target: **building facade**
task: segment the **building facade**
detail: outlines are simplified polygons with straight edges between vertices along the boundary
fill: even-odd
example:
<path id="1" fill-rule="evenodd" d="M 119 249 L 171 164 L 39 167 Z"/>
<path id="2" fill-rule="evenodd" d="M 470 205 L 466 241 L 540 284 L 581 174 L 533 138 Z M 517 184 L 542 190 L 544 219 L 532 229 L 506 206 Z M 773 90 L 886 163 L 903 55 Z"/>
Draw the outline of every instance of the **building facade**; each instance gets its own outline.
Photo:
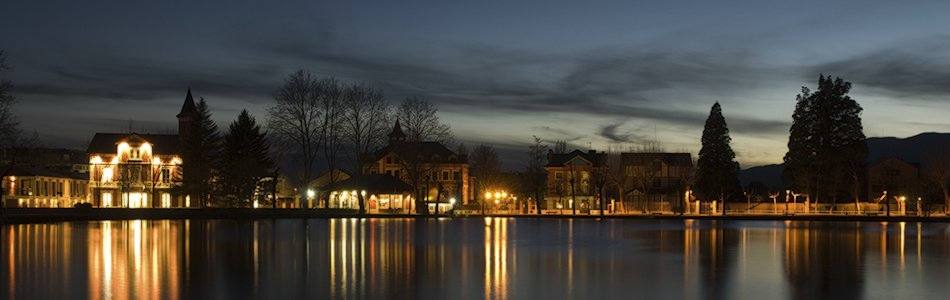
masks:
<path id="1" fill-rule="evenodd" d="M 3 203 L 5 207 L 41 207 L 45 208 L 72 207 L 77 204 L 86 202 L 88 194 L 88 181 L 84 174 L 74 173 L 62 173 L 47 169 L 21 166 L 15 166 L 8 169 L 2 179 L 3 189 Z"/>
<path id="2" fill-rule="evenodd" d="M 919 178 L 919 166 L 896 157 L 884 157 L 870 164 L 868 168 L 868 199 L 878 199 L 887 191 L 888 195 L 898 197 L 902 196 L 909 197 L 919 194 L 918 188 Z"/>
<path id="3" fill-rule="evenodd" d="M 101 133 L 96 133 L 86 150 L 89 158 L 88 179 L 90 203 L 98 207 L 116 207 L 135 208 L 158 207 L 164 208 L 173 207 L 191 207 L 190 199 L 180 192 L 182 179 L 181 138 L 187 134 L 196 113 L 196 108 L 190 88 L 178 116 L 179 134 Z"/>
<path id="4" fill-rule="evenodd" d="M 603 173 L 606 160 L 606 154 L 590 150 L 586 152 L 577 150 L 567 153 L 556 153 L 549 151 L 547 155 L 548 163 L 545 167 L 547 175 L 547 184 L 545 200 L 543 209 L 575 209 L 585 211 L 596 207 L 598 191 L 595 185 L 595 176 Z"/>
<path id="5" fill-rule="evenodd" d="M 465 204 L 472 202 L 469 169 L 469 165 L 466 156 L 457 154 L 438 142 L 423 141 L 421 142 L 407 141 L 398 121 L 389 135 L 388 144 L 371 157 L 366 159 L 363 170 L 365 174 L 375 174 L 391 176 L 400 180 L 418 190 L 427 203 L 448 203 L 454 201 Z"/>
<path id="6" fill-rule="evenodd" d="M 621 210 L 639 210 L 644 212 L 659 211 L 678 211 L 686 202 L 686 194 L 689 189 L 689 182 L 693 172 L 693 165 L 690 153 L 670 153 L 649 152 L 645 153 L 620 153 L 624 171 L 623 194 L 621 204 Z"/>

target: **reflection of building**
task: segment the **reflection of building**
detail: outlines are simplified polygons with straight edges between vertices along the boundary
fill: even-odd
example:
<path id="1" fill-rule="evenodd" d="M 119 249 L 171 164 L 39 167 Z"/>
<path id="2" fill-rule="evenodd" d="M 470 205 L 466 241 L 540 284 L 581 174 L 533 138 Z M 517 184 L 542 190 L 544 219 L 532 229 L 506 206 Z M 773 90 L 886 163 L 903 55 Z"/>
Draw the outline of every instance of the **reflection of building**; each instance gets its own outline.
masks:
<path id="1" fill-rule="evenodd" d="M 692 170 L 692 161 L 689 153 L 622 153 L 621 158 L 625 173 L 630 182 L 623 198 L 626 202 L 630 201 L 632 205 L 624 204 L 625 207 L 636 207 L 636 203 L 649 205 L 647 211 L 659 209 L 668 211 L 676 205 L 681 204 L 684 199 L 684 194 L 688 188 L 688 183 Z"/>
<path id="2" fill-rule="evenodd" d="M 464 204 L 470 202 L 469 167 L 466 156 L 457 154 L 438 142 L 415 142 L 407 141 L 398 120 L 389 136 L 389 143 L 379 151 L 364 164 L 364 173 L 386 175 L 398 178 L 408 184 L 419 183 L 418 187 L 428 202 L 434 202 L 447 203 L 454 199 Z"/>
<path id="3" fill-rule="evenodd" d="M 870 199 L 879 198 L 886 190 L 890 196 L 909 195 L 915 192 L 915 186 L 919 178 L 919 167 L 915 164 L 909 163 L 897 157 L 885 157 L 871 164 L 868 168 L 868 195 Z"/>
<path id="4" fill-rule="evenodd" d="M 90 142 L 87 151 L 89 158 L 89 184 L 92 204 L 101 207 L 185 207 L 190 206 L 188 199 L 176 192 L 181 185 L 181 142 L 180 135 L 186 135 L 196 112 L 196 107 L 189 88 L 182 110 L 177 116 L 179 121 L 179 134 L 97 133 Z"/>
<path id="5" fill-rule="evenodd" d="M 545 167 L 547 174 L 547 190 L 545 200 L 545 206 L 549 209 L 570 209 L 576 200 L 578 209 L 588 209 L 595 201 L 596 189 L 592 180 L 596 172 L 602 171 L 606 158 L 606 154 L 590 150 L 586 152 L 575 150 L 568 153 L 555 153 L 550 150 L 547 156 L 548 163 Z"/>
<path id="6" fill-rule="evenodd" d="M 63 173 L 45 169 L 21 166 L 16 166 L 9 169 L 2 179 L 3 189 L 3 203 L 5 207 L 71 207 L 78 203 L 85 202 L 87 194 L 87 176 L 77 173 Z"/>

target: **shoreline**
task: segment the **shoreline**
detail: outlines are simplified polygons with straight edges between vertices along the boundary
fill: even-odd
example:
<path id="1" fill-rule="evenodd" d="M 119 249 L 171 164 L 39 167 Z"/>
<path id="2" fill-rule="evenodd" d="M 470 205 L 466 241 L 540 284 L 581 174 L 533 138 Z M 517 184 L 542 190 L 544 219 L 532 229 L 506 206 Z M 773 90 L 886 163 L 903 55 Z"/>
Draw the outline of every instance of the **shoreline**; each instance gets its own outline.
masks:
<path id="1" fill-rule="evenodd" d="M 630 219 L 676 220 L 694 219 L 699 220 L 739 220 L 790 221 L 893 222 L 937 222 L 950 223 L 950 217 L 945 216 L 935 217 L 867 215 L 833 215 L 801 214 L 783 215 L 761 214 L 707 215 L 676 215 L 668 214 L 632 215 L 550 215 L 504 214 L 438 215 L 377 214 L 360 216 L 356 210 L 346 209 L 296 209 L 250 208 L 137 208 L 101 208 L 87 209 L 65 208 L 4 208 L 0 224 L 18 224 L 113 220 L 159 220 L 168 219 L 172 220 L 189 219 L 201 220 L 224 219 L 319 219 L 342 218 L 370 218 L 379 219 L 402 218 L 480 218 L 489 217 L 512 218 L 557 219 Z"/>

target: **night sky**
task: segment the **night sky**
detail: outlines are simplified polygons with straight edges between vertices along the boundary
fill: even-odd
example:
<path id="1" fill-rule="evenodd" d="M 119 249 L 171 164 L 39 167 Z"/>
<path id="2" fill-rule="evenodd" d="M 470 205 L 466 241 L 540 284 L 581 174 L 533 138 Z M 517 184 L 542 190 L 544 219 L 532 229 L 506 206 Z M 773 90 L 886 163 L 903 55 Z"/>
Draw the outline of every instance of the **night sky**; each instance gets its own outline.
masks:
<path id="1" fill-rule="evenodd" d="M 188 86 L 208 101 L 222 129 L 245 107 L 263 121 L 272 95 L 287 74 L 301 68 L 343 79 L 372 83 L 383 89 L 393 103 L 407 96 L 423 96 L 440 105 L 442 119 L 451 125 L 457 139 L 471 145 L 484 141 L 498 146 L 511 168 L 533 135 L 599 149 L 658 138 L 668 150 L 698 151 L 702 125 L 713 101 L 721 102 L 742 167 L 782 161 L 795 98 L 802 85 L 814 86 L 820 72 L 842 77 L 854 83 L 853 95 L 865 109 L 864 124 L 867 136 L 910 136 L 923 131 L 950 131 L 950 31 L 950 1 L 624 1 L 587 2 L 583 1 L 458 1 L 269 1 L 4 1 L 0 10 L 0 49 L 6 49 L 24 128 L 37 131 L 45 145 L 83 149 L 94 132 L 161 132 L 176 129 L 176 115 Z"/>

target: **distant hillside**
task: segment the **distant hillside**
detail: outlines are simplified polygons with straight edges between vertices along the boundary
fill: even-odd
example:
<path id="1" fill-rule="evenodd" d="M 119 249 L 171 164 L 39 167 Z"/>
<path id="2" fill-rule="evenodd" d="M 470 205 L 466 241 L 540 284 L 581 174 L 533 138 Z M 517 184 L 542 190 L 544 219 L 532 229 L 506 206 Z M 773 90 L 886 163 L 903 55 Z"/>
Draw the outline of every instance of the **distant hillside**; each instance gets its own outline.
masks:
<path id="1" fill-rule="evenodd" d="M 868 162 L 873 162 L 881 158 L 894 156 L 912 163 L 925 164 L 927 154 L 936 151 L 950 151 L 950 133 L 936 133 L 928 132 L 906 138 L 886 137 L 875 137 L 866 139 L 869 151 Z M 783 186 L 781 176 L 784 164 L 774 164 L 749 168 L 739 171 L 739 178 L 744 186 L 751 182 L 760 181 L 771 187 Z"/>

